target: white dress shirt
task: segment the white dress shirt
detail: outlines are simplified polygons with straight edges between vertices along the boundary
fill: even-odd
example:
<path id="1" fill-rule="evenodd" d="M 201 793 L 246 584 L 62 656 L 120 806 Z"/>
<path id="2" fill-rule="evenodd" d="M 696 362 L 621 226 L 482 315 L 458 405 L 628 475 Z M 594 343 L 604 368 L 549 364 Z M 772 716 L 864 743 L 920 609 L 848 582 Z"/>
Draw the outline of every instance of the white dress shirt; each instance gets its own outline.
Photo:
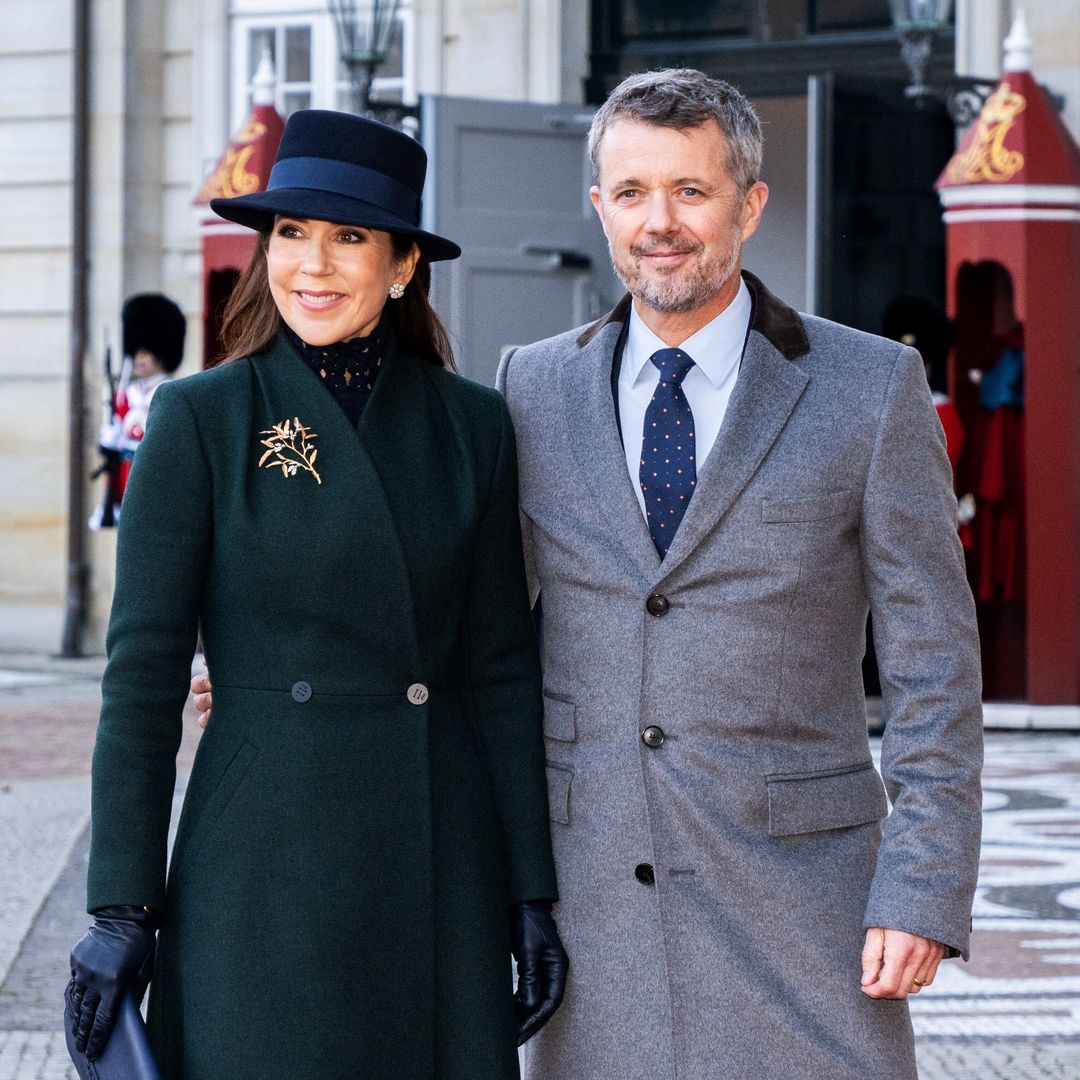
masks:
<path id="1" fill-rule="evenodd" d="M 695 361 L 681 385 L 694 417 L 697 470 L 699 474 L 720 430 L 737 377 L 752 310 L 752 302 L 746 283 L 742 281 L 736 297 L 718 316 L 677 346 Z M 639 476 L 645 414 L 659 381 L 659 371 L 649 359 L 657 350 L 670 348 L 646 326 L 632 304 L 626 341 L 618 377 L 618 406 L 627 467 L 644 518 L 645 506 Z"/>

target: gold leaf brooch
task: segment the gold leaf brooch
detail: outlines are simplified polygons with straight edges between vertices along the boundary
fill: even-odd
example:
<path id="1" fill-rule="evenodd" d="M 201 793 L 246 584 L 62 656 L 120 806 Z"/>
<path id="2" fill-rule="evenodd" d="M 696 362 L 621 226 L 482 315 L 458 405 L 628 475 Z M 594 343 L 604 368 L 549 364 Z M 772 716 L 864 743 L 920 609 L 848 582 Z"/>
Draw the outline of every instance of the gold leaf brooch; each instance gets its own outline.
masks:
<path id="1" fill-rule="evenodd" d="M 318 437 L 295 417 L 291 421 L 287 419 L 260 433 L 265 436 L 260 442 L 266 449 L 259 461 L 259 467 L 281 468 L 285 477 L 295 476 L 300 469 L 310 473 L 321 486 L 321 477 L 314 467 L 318 449 L 311 449 L 311 441 Z"/>

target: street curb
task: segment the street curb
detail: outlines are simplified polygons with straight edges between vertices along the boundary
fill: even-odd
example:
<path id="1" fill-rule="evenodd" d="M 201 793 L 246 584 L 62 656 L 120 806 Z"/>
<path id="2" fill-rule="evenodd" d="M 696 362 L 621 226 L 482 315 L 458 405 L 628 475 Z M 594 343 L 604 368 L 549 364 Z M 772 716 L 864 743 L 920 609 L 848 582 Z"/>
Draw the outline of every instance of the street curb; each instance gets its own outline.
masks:
<path id="1" fill-rule="evenodd" d="M 71 839 L 64 849 L 56 864 L 55 869 L 47 878 L 47 884 L 38 903 L 31 913 L 19 937 L 20 945 L 13 953 L 10 960 L 0 971 L 0 986 L 3 986 L 22 953 L 31 930 L 39 918 L 61 875 L 66 868 L 77 846 L 90 826 L 90 813 L 88 809 L 79 817 L 77 827 L 72 831 Z"/>

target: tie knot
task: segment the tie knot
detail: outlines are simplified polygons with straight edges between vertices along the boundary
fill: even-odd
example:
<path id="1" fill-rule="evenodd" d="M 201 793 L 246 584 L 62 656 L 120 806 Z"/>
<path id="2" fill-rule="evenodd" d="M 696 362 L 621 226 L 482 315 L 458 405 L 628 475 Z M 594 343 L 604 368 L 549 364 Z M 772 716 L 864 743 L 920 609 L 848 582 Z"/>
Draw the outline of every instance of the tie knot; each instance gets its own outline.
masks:
<path id="1" fill-rule="evenodd" d="M 680 349 L 669 348 L 656 351 L 649 359 L 659 369 L 661 381 L 680 384 L 694 363 L 691 357 Z"/>

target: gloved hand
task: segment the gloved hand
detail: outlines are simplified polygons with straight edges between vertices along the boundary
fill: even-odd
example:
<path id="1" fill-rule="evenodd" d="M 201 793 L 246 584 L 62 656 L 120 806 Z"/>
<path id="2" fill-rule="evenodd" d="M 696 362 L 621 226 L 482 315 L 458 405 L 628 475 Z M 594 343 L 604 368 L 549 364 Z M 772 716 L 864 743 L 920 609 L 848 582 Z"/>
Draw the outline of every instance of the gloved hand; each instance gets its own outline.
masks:
<path id="1" fill-rule="evenodd" d="M 66 1020 L 74 1035 L 76 1047 L 91 1061 L 96 1060 L 102 1052 L 118 1016 L 124 992 L 131 991 L 137 1003 L 141 1001 L 152 975 L 157 921 L 154 914 L 139 906 L 119 905 L 97 909 L 93 913 L 95 922 L 72 950 L 70 960 L 72 977 L 65 992 Z"/>
<path id="2" fill-rule="evenodd" d="M 513 905 L 510 910 L 512 951 L 518 966 L 518 987 L 515 996 L 519 1046 L 532 1037 L 550 1018 L 559 1007 L 565 991 L 569 962 L 551 913 L 551 901 L 527 901 Z"/>

